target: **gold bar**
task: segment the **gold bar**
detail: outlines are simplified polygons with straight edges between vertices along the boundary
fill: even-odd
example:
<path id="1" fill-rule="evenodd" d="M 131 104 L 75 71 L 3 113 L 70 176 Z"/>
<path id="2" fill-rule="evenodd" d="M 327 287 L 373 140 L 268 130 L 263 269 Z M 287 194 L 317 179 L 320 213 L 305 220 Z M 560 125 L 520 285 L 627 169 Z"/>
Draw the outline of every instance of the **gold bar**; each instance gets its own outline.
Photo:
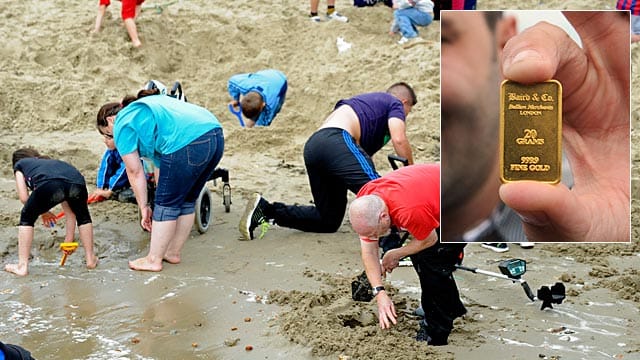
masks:
<path id="1" fill-rule="evenodd" d="M 556 80 L 551 80 L 541 83 L 526 85 L 506 80 L 501 83 L 500 118 L 500 178 L 503 183 L 524 180 L 532 180 L 554 184 L 560 182 L 562 157 L 561 149 L 562 105 L 562 85 Z"/>

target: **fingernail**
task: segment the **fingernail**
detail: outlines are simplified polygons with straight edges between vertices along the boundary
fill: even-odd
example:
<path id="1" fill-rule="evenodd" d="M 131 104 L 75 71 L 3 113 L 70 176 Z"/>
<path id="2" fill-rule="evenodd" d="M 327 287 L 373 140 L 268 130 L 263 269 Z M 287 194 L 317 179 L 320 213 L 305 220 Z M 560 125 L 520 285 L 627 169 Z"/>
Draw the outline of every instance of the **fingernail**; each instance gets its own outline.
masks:
<path id="1" fill-rule="evenodd" d="M 526 60 L 538 60 L 543 59 L 538 51 L 528 49 L 518 52 L 517 54 L 506 59 L 503 65 L 505 69 L 519 62 Z"/>
<path id="2" fill-rule="evenodd" d="M 523 222 L 527 224 L 540 227 L 548 224 L 548 218 L 543 214 L 538 215 L 530 214 L 522 215 L 524 214 L 518 214 L 522 221 Z"/>

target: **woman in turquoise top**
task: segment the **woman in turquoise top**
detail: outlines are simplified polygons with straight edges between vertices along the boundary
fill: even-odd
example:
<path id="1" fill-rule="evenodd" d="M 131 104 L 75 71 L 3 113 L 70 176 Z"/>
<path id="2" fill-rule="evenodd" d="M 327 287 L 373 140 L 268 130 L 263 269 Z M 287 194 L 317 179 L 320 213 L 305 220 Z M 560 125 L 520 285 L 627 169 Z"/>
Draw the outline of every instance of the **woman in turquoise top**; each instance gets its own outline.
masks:
<path id="1" fill-rule="evenodd" d="M 196 199 L 218 164 L 223 154 L 224 140 L 221 125 L 214 115 L 202 107 L 159 94 L 157 89 L 140 91 L 136 97 L 128 96 L 119 103 L 109 103 L 102 106 L 97 115 L 97 126 L 102 136 L 115 139 L 115 144 L 125 163 L 128 177 L 142 215 L 141 226 L 152 233 L 148 256 L 129 262 L 129 267 L 134 270 L 161 271 L 163 260 L 176 265 L 181 261 L 181 252 L 194 221 Z M 149 206 L 146 177 L 140 158 L 150 160 L 159 170 L 153 212 Z"/>

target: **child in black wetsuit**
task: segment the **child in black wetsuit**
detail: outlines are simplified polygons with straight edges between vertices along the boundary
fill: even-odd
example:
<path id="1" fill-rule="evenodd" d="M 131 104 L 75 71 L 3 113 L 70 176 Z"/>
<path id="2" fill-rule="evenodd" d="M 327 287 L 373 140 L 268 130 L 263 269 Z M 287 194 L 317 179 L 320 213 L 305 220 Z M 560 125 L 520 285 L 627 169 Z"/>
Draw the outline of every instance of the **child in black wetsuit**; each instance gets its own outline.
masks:
<path id="1" fill-rule="evenodd" d="M 5 264 L 5 270 L 18 275 L 23 276 L 28 274 L 28 264 L 31 246 L 34 235 L 34 223 L 41 214 L 44 225 L 48 225 L 55 221 L 55 215 L 49 211 L 54 205 L 61 204 L 66 214 L 66 229 L 65 242 L 73 242 L 76 222 L 79 230 L 79 236 L 85 251 L 87 269 L 96 268 L 98 260 L 93 249 L 93 227 L 87 204 L 88 195 L 84 178 L 76 168 L 65 162 L 42 156 L 34 149 L 24 148 L 16 150 L 13 154 L 12 162 L 16 181 L 16 187 L 20 200 L 24 205 L 20 217 L 18 240 L 18 264 Z"/>

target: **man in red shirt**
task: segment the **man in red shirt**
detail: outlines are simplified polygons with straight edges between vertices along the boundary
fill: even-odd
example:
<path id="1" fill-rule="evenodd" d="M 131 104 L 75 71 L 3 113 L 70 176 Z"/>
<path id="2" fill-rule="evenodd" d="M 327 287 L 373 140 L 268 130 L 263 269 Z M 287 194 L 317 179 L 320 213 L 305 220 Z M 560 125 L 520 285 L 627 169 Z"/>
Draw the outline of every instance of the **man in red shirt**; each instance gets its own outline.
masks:
<path id="1" fill-rule="evenodd" d="M 409 255 L 420 280 L 422 292 L 421 299 L 426 318 L 420 324 L 417 340 L 426 341 L 432 345 L 446 345 L 448 336 L 452 329 L 454 319 L 465 314 L 466 310 L 460 300 L 456 284 L 452 276 L 456 263 L 460 261 L 464 244 L 449 244 L 443 245 L 438 242 L 438 232 L 440 212 L 440 164 L 419 164 L 405 167 L 369 182 L 361 188 L 349 209 L 350 222 L 360 238 L 362 257 L 366 273 L 378 305 L 379 319 L 381 328 L 387 328 L 396 323 L 397 315 L 392 301 L 382 285 L 383 274 L 393 271 L 399 264 L 399 260 Z M 405 246 L 387 251 L 379 263 L 379 239 L 388 233 L 392 226 L 408 231 L 414 238 Z"/>

